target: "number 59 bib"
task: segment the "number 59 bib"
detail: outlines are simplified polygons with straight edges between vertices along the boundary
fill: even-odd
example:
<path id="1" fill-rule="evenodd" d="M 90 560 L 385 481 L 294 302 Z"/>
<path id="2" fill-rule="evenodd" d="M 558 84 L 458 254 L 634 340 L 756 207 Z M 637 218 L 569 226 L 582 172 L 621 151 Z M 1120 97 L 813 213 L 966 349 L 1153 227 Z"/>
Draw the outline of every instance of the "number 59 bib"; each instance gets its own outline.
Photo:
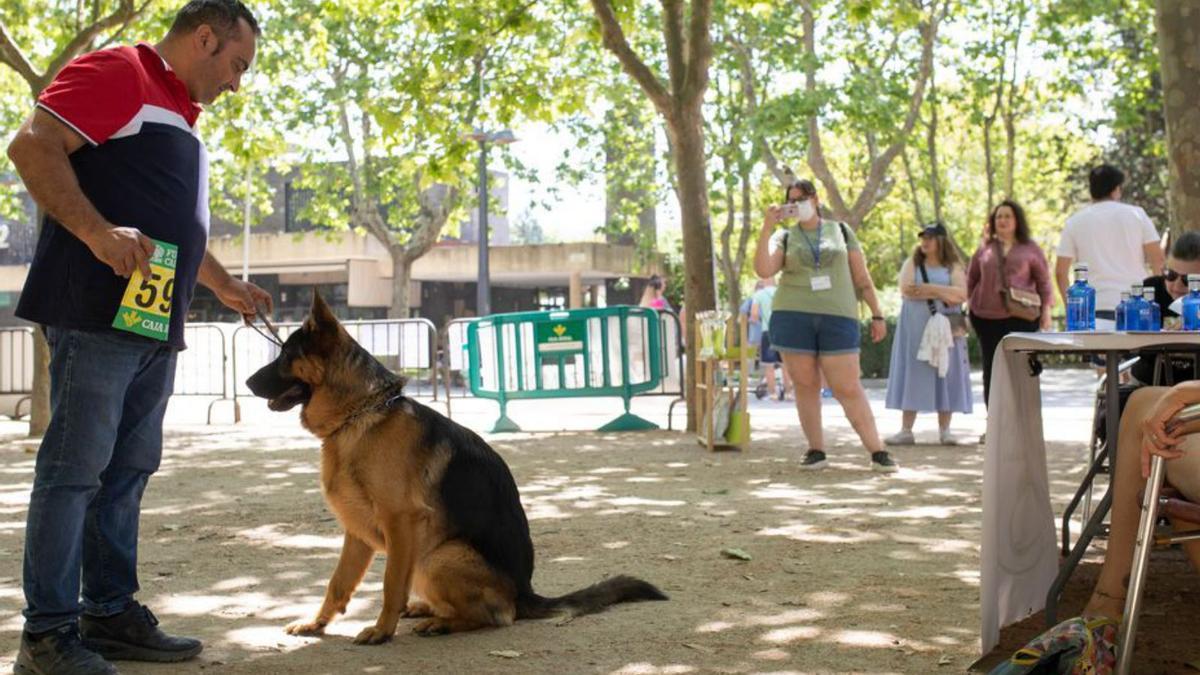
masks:
<path id="1" fill-rule="evenodd" d="M 155 250 L 149 261 L 151 273 L 148 279 L 138 268 L 131 276 L 112 326 L 117 329 L 134 333 L 161 341 L 168 340 L 178 250 L 178 246 L 153 239 Z"/>

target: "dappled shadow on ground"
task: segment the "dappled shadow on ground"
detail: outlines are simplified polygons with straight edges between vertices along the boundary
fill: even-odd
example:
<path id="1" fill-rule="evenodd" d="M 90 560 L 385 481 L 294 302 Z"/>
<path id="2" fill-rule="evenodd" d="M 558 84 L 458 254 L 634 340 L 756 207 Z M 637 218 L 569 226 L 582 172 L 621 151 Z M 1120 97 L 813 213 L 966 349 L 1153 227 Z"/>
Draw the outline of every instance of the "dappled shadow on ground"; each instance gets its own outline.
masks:
<path id="1" fill-rule="evenodd" d="M 624 606 L 562 625 L 554 621 L 521 622 L 512 628 L 430 639 L 412 637 L 405 622 L 393 643 L 378 647 L 356 647 L 349 641 L 380 609 L 382 559 L 376 561 L 346 614 L 322 640 L 287 636 L 281 626 L 315 611 L 341 544 L 341 531 L 320 497 L 318 443 L 299 429 L 239 427 L 174 429 L 168 434 L 166 460 L 147 493 L 142 523 L 141 595 L 169 628 L 201 636 L 208 645 L 200 660 L 168 670 L 187 673 L 217 666 L 224 672 L 367 673 L 402 667 L 425 672 L 612 672 L 631 673 L 807 671 L 925 672 L 943 663 L 964 667 L 975 657 L 980 449 L 924 446 L 900 452 L 905 470 L 887 479 L 868 472 L 866 452 L 849 442 L 850 430 L 831 428 L 831 469 L 813 475 L 797 469 L 801 442 L 794 427 L 764 428 L 746 453 L 708 455 L 687 436 L 669 432 L 521 434 L 491 439 L 512 467 L 521 488 L 539 558 L 534 587 L 544 594 L 561 594 L 615 573 L 633 573 L 663 587 L 671 602 Z M 13 451 L 0 471 L 0 634 L 11 660 L 21 625 L 20 552 L 33 455 Z M 161 666 L 129 664 L 122 672 L 165 672 Z M 740 549 L 749 561 L 722 556 L 724 549 Z M 489 654 L 505 650 L 520 653 L 514 659 Z"/>
<path id="2" fill-rule="evenodd" d="M 1157 549 L 1152 557 L 1143 613 L 1139 621 L 1135 653 L 1136 664 L 1134 672 L 1149 675 L 1168 674 L 1179 675 L 1198 672 L 1193 663 L 1200 663 L 1200 646 L 1196 638 L 1195 620 L 1200 602 L 1200 578 L 1195 574 L 1182 551 L 1175 549 Z M 981 661 L 973 672 L 986 672 L 1047 629 L 1044 614 L 1039 612 L 1025 620 L 1002 630 L 999 645 Z M 1100 555 L 1093 560 L 1082 563 L 1066 586 L 1058 615 L 1060 621 L 1080 615 L 1098 578 L 1101 565 Z"/>
<path id="3" fill-rule="evenodd" d="M 318 442 L 294 425 L 251 420 L 235 427 L 174 427 L 169 430 L 164 465 L 147 492 L 142 522 L 141 595 L 168 628 L 200 636 L 208 646 L 198 661 L 176 666 L 122 665 L 122 673 L 156 672 L 361 673 L 405 671 L 451 673 L 956 672 L 975 660 L 978 644 L 978 554 L 982 447 L 919 446 L 895 451 L 904 469 L 887 478 L 868 472 L 868 459 L 849 427 L 835 418 L 828 421 L 829 470 L 808 474 L 797 467 L 804 443 L 793 418 L 755 422 L 755 440 L 744 453 L 708 454 L 685 434 L 662 432 L 615 434 L 592 432 L 517 434 L 490 437 L 518 479 L 537 550 L 536 588 L 545 595 L 558 595 L 616 573 L 630 573 L 656 583 L 671 596 L 670 602 L 622 606 L 560 625 L 556 620 L 525 622 L 504 629 L 430 639 L 413 637 L 404 621 L 393 643 L 377 647 L 355 647 L 350 640 L 380 610 L 383 563 L 377 560 L 344 617 L 331 625 L 325 639 L 288 637 L 281 626 L 315 612 L 340 549 L 341 531 L 320 496 Z M 0 467 L 0 640 L 7 640 L 2 668 L 11 662 L 21 624 L 20 555 L 33 456 L 13 449 Z M 1080 446 L 1051 447 L 1051 481 L 1057 494 L 1078 480 Z"/>

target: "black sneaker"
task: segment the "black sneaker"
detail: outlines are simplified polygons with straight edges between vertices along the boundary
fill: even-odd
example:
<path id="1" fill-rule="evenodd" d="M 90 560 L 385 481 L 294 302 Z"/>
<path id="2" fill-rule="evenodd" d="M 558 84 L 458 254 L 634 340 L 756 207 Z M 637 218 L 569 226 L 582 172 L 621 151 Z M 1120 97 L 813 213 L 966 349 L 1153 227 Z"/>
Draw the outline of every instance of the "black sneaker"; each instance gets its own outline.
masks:
<path id="1" fill-rule="evenodd" d="M 805 455 L 800 466 L 802 470 L 817 470 L 825 468 L 826 464 L 826 455 L 822 450 L 816 449 L 809 449 Z"/>
<path id="2" fill-rule="evenodd" d="M 119 671 L 100 655 L 86 648 L 81 641 L 78 626 L 72 623 L 55 630 L 36 636 L 23 632 L 17 657 L 14 666 L 14 674 L 19 675 L 114 675 Z"/>
<path id="3" fill-rule="evenodd" d="M 161 662 L 177 662 L 193 658 L 201 652 L 203 646 L 200 641 L 192 638 L 169 636 L 158 628 L 158 620 L 148 608 L 134 601 L 126 610 L 119 614 L 108 617 L 96 617 L 85 614 L 80 621 L 80 628 L 85 646 L 110 660 L 127 660 Z"/>
<path id="4" fill-rule="evenodd" d="M 893 473 L 899 470 L 899 465 L 892 459 L 887 451 L 878 451 L 871 454 L 871 469 L 876 472 L 885 473 Z"/>

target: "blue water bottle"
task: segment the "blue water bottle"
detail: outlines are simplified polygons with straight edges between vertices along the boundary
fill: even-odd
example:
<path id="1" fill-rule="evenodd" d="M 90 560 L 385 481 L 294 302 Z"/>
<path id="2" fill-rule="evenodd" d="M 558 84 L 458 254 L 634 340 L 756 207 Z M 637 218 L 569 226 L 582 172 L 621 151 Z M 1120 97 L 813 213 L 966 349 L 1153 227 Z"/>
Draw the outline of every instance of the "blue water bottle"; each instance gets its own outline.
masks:
<path id="1" fill-rule="evenodd" d="M 1121 291 L 1120 296 L 1120 301 L 1115 310 L 1115 314 L 1116 330 L 1121 331 L 1127 330 L 1127 314 L 1131 296 L 1130 291 Z"/>
<path id="2" fill-rule="evenodd" d="M 1142 284 L 1135 284 L 1131 286 L 1129 303 L 1126 308 L 1126 330 L 1130 331 L 1141 330 L 1140 317 L 1140 311 L 1143 303 L 1142 296 Z"/>
<path id="3" fill-rule="evenodd" d="M 1182 307 L 1182 326 L 1184 331 L 1200 331 L 1200 274 L 1192 274 L 1187 277 L 1188 281 L 1189 293 L 1183 300 Z"/>
<path id="4" fill-rule="evenodd" d="M 1093 331 L 1095 327 L 1095 290 L 1087 282 L 1088 265 L 1084 263 L 1078 263 L 1074 266 L 1075 282 L 1068 290 L 1067 296 L 1067 331 Z"/>
<path id="5" fill-rule="evenodd" d="M 1139 330 L 1156 332 L 1161 330 L 1161 308 L 1155 300 L 1155 292 L 1153 286 L 1144 286 L 1142 292 L 1143 301 L 1140 308 Z"/>

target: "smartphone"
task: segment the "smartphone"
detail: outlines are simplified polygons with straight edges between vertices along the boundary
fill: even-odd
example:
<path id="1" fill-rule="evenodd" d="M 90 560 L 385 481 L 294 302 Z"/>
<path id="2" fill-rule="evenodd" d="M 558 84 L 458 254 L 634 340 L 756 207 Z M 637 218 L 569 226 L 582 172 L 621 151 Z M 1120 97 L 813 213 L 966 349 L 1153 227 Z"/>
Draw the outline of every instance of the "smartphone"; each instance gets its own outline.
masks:
<path id="1" fill-rule="evenodd" d="M 799 204 L 795 203 L 787 203 L 780 206 L 780 214 L 782 218 L 793 219 L 799 219 Z"/>

